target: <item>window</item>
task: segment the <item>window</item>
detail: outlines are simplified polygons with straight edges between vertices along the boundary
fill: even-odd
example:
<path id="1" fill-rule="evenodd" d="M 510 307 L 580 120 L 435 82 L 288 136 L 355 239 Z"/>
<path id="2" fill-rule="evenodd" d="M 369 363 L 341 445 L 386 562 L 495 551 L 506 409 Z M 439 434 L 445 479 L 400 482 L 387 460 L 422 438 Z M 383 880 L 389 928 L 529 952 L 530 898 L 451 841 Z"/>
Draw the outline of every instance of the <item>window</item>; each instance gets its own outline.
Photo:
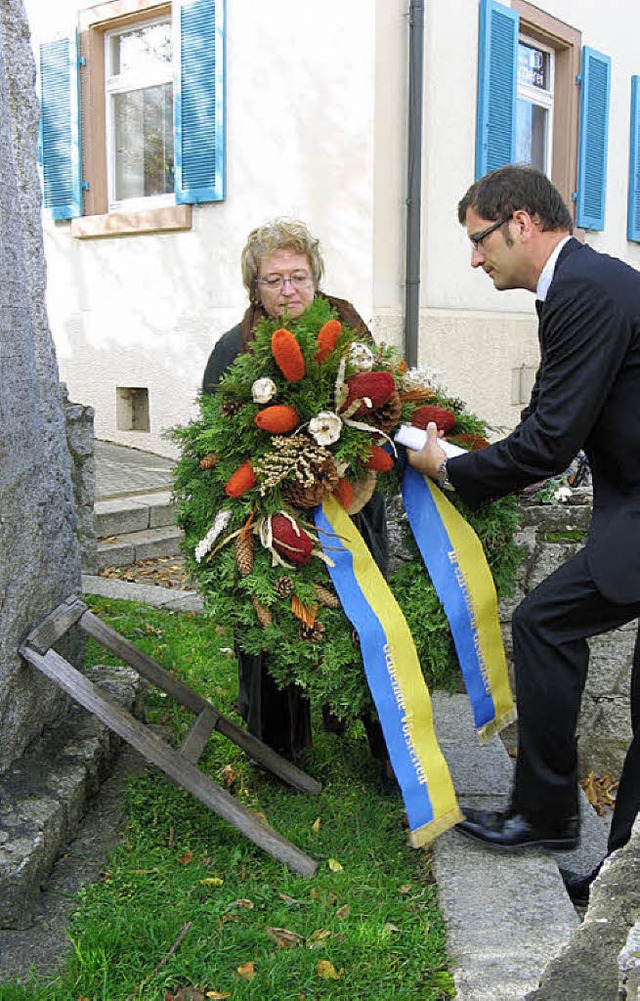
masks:
<path id="1" fill-rule="evenodd" d="M 518 72 L 516 126 L 516 162 L 530 164 L 547 174 L 551 174 L 553 131 L 554 51 L 521 36 L 518 45 Z"/>
<path id="2" fill-rule="evenodd" d="M 525 160 L 543 168 L 561 192 L 568 205 L 575 204 L 577 225 L 599 230 L 604 227 L 604 206 L 610 63 L 608 57 L 582 46 L 580 32 L 524 0 L 511 0 L 511 7 L 493 0 L 480 0 L 476 177 L 504 164 Z"/>
<path id="3" fill-rule="evenodd" d="M 106 37 L 106 70 L 107 172 L 110 210 L 119 209 L 125 202 L 128 209 L 137 206 L 140 199 L 154 199 L 155 203 L 172 204 L 174 188 L 173 85 L 171 24 L 169 19 L 108 33 Z"/>
<path id="4" fill-rule="evenodd" d="M 45 204 L 55 218 L 77 220 L 79 216 L 97 217 L 72 227 L 75 236 L 112 235 L 130 231 L 181 228 L 187 213 L 177 213 L 177 207 L 224 199 L 225 132 L 224 109 L 224 0 L 110 0 L 79 12 L 79 34 L 41 46 L 40 81 L 42 111 L 41 146 Z"/>

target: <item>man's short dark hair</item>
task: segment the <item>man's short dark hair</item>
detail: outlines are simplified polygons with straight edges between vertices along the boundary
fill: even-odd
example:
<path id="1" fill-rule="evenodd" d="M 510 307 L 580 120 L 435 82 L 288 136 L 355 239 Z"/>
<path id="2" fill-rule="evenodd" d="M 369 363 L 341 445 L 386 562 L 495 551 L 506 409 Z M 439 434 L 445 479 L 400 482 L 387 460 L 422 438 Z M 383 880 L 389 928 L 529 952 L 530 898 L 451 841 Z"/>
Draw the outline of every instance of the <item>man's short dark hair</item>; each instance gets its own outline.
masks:
<path id="1" fill-rule="evenodd" d="M 484 220 L 510 219 L 516 210 L 524 210 L 537 219 L 543 231 L 565 230 L 573 233 L 573 222 L 569 211 L 559 191 L 541 171 L 531 167 L 520 165 L 506 165 L 487 174 L 472 185 L 458 204 L 458 219 L 461 224 L 465 224 L 467 209 L 471 208 Z"/>

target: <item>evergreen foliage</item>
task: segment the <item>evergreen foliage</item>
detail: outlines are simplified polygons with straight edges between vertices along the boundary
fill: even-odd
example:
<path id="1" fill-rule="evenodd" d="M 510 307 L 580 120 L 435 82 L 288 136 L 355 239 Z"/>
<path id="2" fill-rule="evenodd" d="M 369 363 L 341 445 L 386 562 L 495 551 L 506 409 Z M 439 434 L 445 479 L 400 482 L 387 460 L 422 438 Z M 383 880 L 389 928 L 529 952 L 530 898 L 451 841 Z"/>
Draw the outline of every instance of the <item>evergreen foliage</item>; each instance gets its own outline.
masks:
<path id="1" fill-rule="evenodd" d="M 294 406 L 301 423 L 295 434 L 308 428 L 308 422 L 324 411 L 339 412 L 342 400 L 336 398 L 336 384 L 355 373 L 348 349 L 363 340 L 344 327 L 335 348 L 321 364 L 316 360 L 318 331 L 335 313 L 325 299 L 317 298 L 301 318 L 288 324 L 303 352 L 306 374 L 299 382 L 287 382 L 274 360 L 270 339 L 280 324 L 264 318 L 258 325 L 249 351 L 236 358 L 213 395 L 200 396 L 200 417 L 172 432 L 182 451 L 174 481 L 179 523 L 185 533 L 185 551 L 189 570 L 201 589 L 212 624 L 230 629 L 244 650 L 253 654 L 267 651 L 270 672 L 280 686 L 295 682 L 316 705 L 327 705 L 340 718 L 353 718 L 372 708 L 356 637 L 343 611 L 318 605 L 314 585 L 332 586 L 324 561 L 315 555 L 304 565 L 278 564 L 256 534 L 252 569 L 243 576 L 236 561 L 234 542 L 242 530 L 255 531 L 261 520 L 285 511 L 317 542 L 312 510 L 292 507 L 285 498 L 287 479 L 267 488 L 261 479 L 241 497 L 229 498 L 224 487 L 241 464 L 261 459 L 273 452 L 273 436 L 255 426 L 255 417 L 264 405 L 253 401 L 252 387 L 258 379 L 271 378 L 277 389 L 270 403 Z M 412 539 L 406 541 L 411 558 L 388 582 L 410 625 L 428 687 L 453 687 L 457 675 L 455 655 L 446 618 Z M 512 538 L 517 525 L 517 502 L 509 497 L 471 514 L 452 494 L 451 501 L 461 508 L 483 542 L 499 596 L 510 592 L 519 557 Z M 365 465 L 372 443 L 386 443 L 370 418 L 374 432 L 342 422 L 339 440 L 327 446 L 337 467 L 355 486 L 370 474 Z M 417 405 L 402 392 L 406 366 L 392 347 L 371 345 L 374 370 L 392 372 L 403 404 L 397 423 L 410 422 Z M 487 425 L 435 385 L 429 402 L 450 410 L 457 418 L 453 435 L 485 436 Z M 285 574 L 291 578 L 294 595 L 325 629 L 312 641 L 301 636 L 301 622 L 292 609 L 291 597 L 279 597 L 277 584 Z M 393 496 L 399 489 L 403 466 L 398 460 L 390 472 L 377 474 L 377 489 Z M 222 511 L 229 518 L 208 552 L 199 562 L 194 553 Z M 263 626 L 257 618 L 255 602 L 272 612 L 272 624 Z M 201 459 L 213 453 L 216 458 L 211 468 L 201 468 Z"/>

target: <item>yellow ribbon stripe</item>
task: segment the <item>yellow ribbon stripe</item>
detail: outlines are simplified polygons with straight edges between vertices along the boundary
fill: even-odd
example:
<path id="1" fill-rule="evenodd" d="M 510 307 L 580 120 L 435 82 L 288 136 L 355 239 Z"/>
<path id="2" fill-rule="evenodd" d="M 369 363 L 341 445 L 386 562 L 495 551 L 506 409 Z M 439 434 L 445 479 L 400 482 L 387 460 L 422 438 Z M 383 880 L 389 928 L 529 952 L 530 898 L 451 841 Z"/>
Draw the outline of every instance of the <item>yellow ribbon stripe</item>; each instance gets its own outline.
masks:
<path id="1" fill-rule="evenodd" d="M 516 717 L 499 621 L 495 586 L 481 543 L 473 529 L 454 506 L 447 499 L 444 493 L 429 478 L 425 477 L 428 486 L 457 560 L 457 571 L 464 579 L 477 625 L 478 657 L 485 686 L 492 696 L 495 708 L 495 719 L 477 730 L 479 739 L 486 740 L 512 722 Z"/>
<path id="2" fill-rule="evenodd" d="M 354 576 L 362 592 L 386 634 L 386 665 L 395 699 L 395 711 L 401 715 L 402 732 L 408 753 L 421 785 L 426 786 L 433 811 L 433 820 L 409 832 L 410 843 L 416 847 L 427 843 L 463 818 L 457 802 L 449 770 L 438 744 L 434 729 L 431 702 L 410 631 L 402 612 L 362 538 L 343 508 L 332 496 L 322 504 L 322 510 L 342 544 L 352 555 Z M 329 550 L 335 544 L 330 540 L 326 540 Z M 393 765 L 393 748 L 390 744 L 389 749 Z M 384 713 L 379 711 L 384 730 Z"/>

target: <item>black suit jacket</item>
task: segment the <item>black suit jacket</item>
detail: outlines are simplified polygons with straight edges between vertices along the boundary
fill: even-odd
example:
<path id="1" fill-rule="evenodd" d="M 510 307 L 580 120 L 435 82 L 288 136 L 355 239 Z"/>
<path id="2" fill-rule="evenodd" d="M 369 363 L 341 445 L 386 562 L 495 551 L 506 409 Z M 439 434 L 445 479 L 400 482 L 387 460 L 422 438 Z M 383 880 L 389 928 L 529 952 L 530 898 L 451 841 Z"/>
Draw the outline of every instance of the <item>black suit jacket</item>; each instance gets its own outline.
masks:
<path id="1" fill-rule="evenodd" d="M 448 461 L 449 478 L 464 502 L 473 507 L 564 471 L 579 450 L 584 449 L 591 465 L 594 493 L 593 519 L 587 548 L 590 570 L 599 589 L 611 602 L 624 603 L 640 601 L 640 273 L 619 260 L 599 253 L 572 238 L 562 249 L 547 297 L 540 312 L 539 333 L 541 359 L 529 406 L 523 412 L 520 424 L 503 441 Z"/>

